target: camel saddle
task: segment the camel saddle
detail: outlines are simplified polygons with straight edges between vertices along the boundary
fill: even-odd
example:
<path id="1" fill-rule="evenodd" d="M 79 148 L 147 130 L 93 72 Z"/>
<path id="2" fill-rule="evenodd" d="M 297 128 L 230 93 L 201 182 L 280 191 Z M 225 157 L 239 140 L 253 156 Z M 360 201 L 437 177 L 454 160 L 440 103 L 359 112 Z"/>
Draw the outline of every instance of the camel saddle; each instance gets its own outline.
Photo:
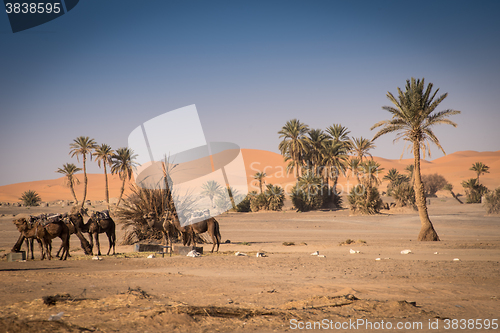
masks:
<path id="1" fill-rule="evenodd" d="M 47 224 L 57 222 L 61 220 L 63 215 L 59 214 L 40 214 L 42 215 L 34 216 L 30 216 L 29 222 L 31 223 L 38 222 L 38 224 L 42 226 L 46 226 Z"/>
<path id="2" fill-rule="evenodd" d="M 98 221 L 104 220 L 106 219 L 110 219 L 110 215 L 108 210 L 105 210 L 101 211 L 97 211 L 95 214 L 96 217 Z"/>

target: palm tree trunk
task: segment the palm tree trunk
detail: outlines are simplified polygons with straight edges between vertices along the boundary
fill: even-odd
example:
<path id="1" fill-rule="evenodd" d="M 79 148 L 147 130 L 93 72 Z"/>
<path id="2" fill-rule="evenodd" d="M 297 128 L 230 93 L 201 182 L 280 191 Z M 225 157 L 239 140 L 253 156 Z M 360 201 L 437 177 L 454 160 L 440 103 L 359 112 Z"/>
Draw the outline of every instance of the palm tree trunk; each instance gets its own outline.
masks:
<path id="1" fill-rule="evenodd" d="M 108 183 L 108 179 L 106 167 L 106 163 L 105 161 L 103 162 L 104 166 L 105 182 L 105 194 L 107 205 L 108 210 L 110 210 L 109 201 L 109 196 Z"/>
<path id="2" fill-rule="evenodd" d="M 78 205 L 78 200 L 76 196 L 76 194 L 74 190 L 74 187 L 72 183 L 70 183 L 70 187 L 71 191 L 76 203 L 75 202 L 75 206 Z"/>
<path id="3" fill-rule="evenodd" d="M 83 155 L 83 162 L 84 180 L 84 191 L 82 203 L 82 208 L 83 208 L 85 203 L 87 191 L 87 182 L 86 165 L 86 155 Z"/>
<path id="4" fill-rule="evenodd" d="M 440 240 L 429 218 L 427 209 L 426 204 L 426 197 L 425 199 L 423 184 L 421 180 L 420 167 L 420 145 L 418 141 L 413 141 L 414 161 L 414 169 L 413 173 L 414 179 L 414 187 L 416 203 L 418 209 L 421 222 L 421 229 L 418 236 L 418 241 L 438 241 Z"/>
<path id="5" fill-rule="evenodd" d="M 124 189 L 125 185 L 126 177 L 124 176 L 123 180 L 120 194 L 119 199 L 117 204 L 117 208 L 118 207 L 121 201 L 123 193 L 124 193 Z"/>

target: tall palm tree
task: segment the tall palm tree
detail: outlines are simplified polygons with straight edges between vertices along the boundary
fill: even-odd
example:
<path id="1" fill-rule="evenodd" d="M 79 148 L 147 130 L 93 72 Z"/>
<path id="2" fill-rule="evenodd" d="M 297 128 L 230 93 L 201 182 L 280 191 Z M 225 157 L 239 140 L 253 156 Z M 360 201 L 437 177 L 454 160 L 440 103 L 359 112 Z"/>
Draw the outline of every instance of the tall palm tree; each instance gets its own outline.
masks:
<path id="1" fill-rule="evenodd" d="M 479 185 L 479 176 L 482 174 L 489 173 L 489 167 L 481 162 L 477 162 L 472 165 L 472 167 L 468 170 L 475 171 L 477 175 L 477 182 Z"/>
<path id="2" fill-rule="evenodd" d="M 111 170 L 112 174 L 119 174 L 119 177 L 122 181 L 122 185 L 120 194 L 117 206 L 118 207 L 121 201 L 124 191 L 125 184 L 126 180 L 130 180 L 132 176 L 133 171 L 137 164 L 134 160 L 137 156 L 130 148 L 118 148 L 111 158 L 112 162 Z"/>
<path id="3" fill-rule="evenodd" d="M 259 182 L 259 186 L 261 194 L 263 193 L 262 184 L 263 186 L 263 182 L 264 178 L 268 175 L 264 172 L 258 172 L 254 175 L 254 179 L 258 181 Z"/>
<path id="4" fill-rule="evenodd" d="M 304 139 L 306 143 L 305 148 L 305 153 L 308 158 L 308 162 L 311 161 L 313 171 L 315 175 L 318 175 L 318 169 L 321 163 L 321 155 L 323 148 L 324 144 L 328 141 L 328 137 L 325 134 L 321 129 L 312 129 L 308 131 L 307 135 Z"/>
<path id="5" fill-rule="evenodd" d="M 104 169 L 105 181 L 105 196 L 107 204 L 108 210 L 110 209 L 109 204 L 109 194 L 108 181 L 107 170 L 106 166 L 111 164 L 111 157 L 113 156 L 114 152 L 110 146 L 106 144 L 101 144 L 101 146 L 97 146 L 94 153 L 92 154 L 94 155 L 99 167 L 101 167 L 101 162 L 102 164 Z"/>
<path id="6" fill-rule="evenodd" d="M 62 168 L 58 168 L 57 172 L 65 175 L 66 177 L 66 186 L 70 187 L 73 196 L 75 200 L 75 205 L 78 205 L 78 200 L 75 193 L 74 188 L 74 186 L 80 183 L 81 182 L 77 179 L 79 178 L 74 177 L 75 173 L 82 170 L 82 169 L 75 166 L 74 164 L 70 163 L 65 163 Z"/>
<path id="7" fill-rule="evenodd" d="M 397 132 L 396 141 L 402 138 L 413 145 L 414 163 L 414 187 L 417 205 L 421 222 L 421 228 L 418 238 L 419 241 L 438 241 L 439 237 L 436 232 L 429 218 L 425 198 L 423 185 L 421 180 L 420 163 L 420 151 L 425 157 L 426 147 L 427 143 L 427 151 L 430 156 L 429 146 L 429 142 L 434 143 L 444 154 L 444 150 L 441 146 L 438 139 L 432 130 L 432 127 L 439 124 L 448 124 L 456 127 L 456 124 L 447 118 L 461 112 L 450 109 L 433 113 L 441 102 L 447 97 L 447 93 L 436 98 L 439 89 L 432 93 L 433 84 L 429 83 L 425 89 L 424 80 L 411 78 L 411 80 L 407 80 L 405 92 L 398 88 L 398 98 L 388 91 L 387 96 L 394 106 L 384 106 L 383 109 L 391 113 L 392 119 L 378 122 L 371 129 L 382 127 L 375 135 L 373 140 L 385 134 Z"/>
<path id="8" fill-rule="evenodd" d="M 76 156 L 79 162 L 79 155 L 81 155 L 83 160 L 84 182 L 84 192 L 82 202 L 82 209 L 86 199 L 88 182 L 86 170 L 86 159 L 88 154 L 92 161 L 92 151 L 97 147 L 95 140 L 85 136 L 80 136 L 75 139 L 70 145 L 70 153 L 71 157 Z"/>
<path id="9" fill-rule="evenodd" d="M 358 138 L 353 138 L 352 141 L 351 146 L 352 144 L 351 150 L 360 161 L 363 161 L 363 157 L 369 156 L 372 157 L 372 156 L 369 152 L 369 150 L 374 148 L 377 147 L 373 144 L 373 140 L 370 140 L 366 138 L 360 137 Z"/>
<path id="10" fill-rule="evenodd" d="M 215 208 L 214 199 L 214 198 L 217 194 L 222 193 L 222 188 L 219 183 L 213 180 L 210 180 L 203 184 L 202 187 L 203 191 L 201 192 L 202 194 L 207 196 L 210 198 L 212 207 Z"/>
<path id="11" fill-rule="evenodd" d="M 299 171 L 302 161 L 306 145 L 305 136 L 309 129 L 307 125 L 302 123 L 296 118 L 286 122 L 286 123 L 278 133 L 283 140 L 279 145 L 280 150 L 285 159 L 290 161 L 287 171 L 293 169 L 294 169 L 296 178 L 299 178 Z"/>
<path id="12" fill-rule="evenodd" d="M 325 183 L 329 185 L 329 179 L 332 179 L 333 183 L 332 188 L 334 193 L 337 193 L 336 186 L 338 181 L 339 175 L 345 175 L 347 167 L 347 152 L 342 142 L 336 142 L 332 140 L 325 143 L 322 152 L 322 165 L 325 167 L 323 171 L 323 175 L 325 179 Z"/>
<path id="13" fill-rule="evenodd" d="M 333 124 L 333 125 L 326 128 L 326 132 L 334 142 L 338 142 L 342 143 L 343 148 L 345 148 L 348 152 L 351 148 L 351 140 L 349 136 L 350 131 L 345 127 L 340 124 Z"/>

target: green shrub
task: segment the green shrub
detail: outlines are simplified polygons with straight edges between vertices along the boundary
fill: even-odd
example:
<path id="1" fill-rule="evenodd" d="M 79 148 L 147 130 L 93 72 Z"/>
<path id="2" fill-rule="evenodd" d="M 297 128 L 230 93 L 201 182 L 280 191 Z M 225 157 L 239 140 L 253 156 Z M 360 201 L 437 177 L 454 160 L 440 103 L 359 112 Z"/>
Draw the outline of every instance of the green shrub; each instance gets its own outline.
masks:
<path id="1" fill-rule="evenodd" d="M 382 201 L 377 187 L 366 187 L 362 185 L 358 185 L 353 188 L 348 196 L 348 200 L 352 213 L 374 214 L 379 213 L 382 207 Z"/>
<path id="2" fill-rule="evenodd" d="M 464 188 L 466 193 L 466 202 L 469 203 L 480 203 L 481 201 L 482 196 L 486 194 L 489 190 L 483 185 L 478 183 L 478 181 L 475 177 L 461 183 Z"/>
<path id="3" fill-rule="evenodd" d="M 394 188 L 393 189 L 392 197 L 396 200 L 396 205 L 399 207 L 409 207 L 415 209 L 416 209 L 415 202 L 415 194 L 414 187 L 409 183 L 405 182 L 400 184 Z"/>
<path id="4" fill-rule="evenodd" d="M 247 196 L 236 205 L 236 211 L 239 212 L 250 212 L 251 210 L 250 205 L 251 207 L 251 198 L 249 193 Z"/>
<path id="5" fill-rule="evenodd" d="M 260 210 L 267 210 L 268 208 L 268 204 L 266 194 L 262 193 L 263 194 L 256 194 L 251 197 L 250 202 L 250 208 L 252 212 L 256 212 Z"/>
<path id="6" fill-rule="evenodd" d="M 485 207 L 488 214 L 500 214 L 500 187 L 490 193 L 486 194 L 485 199 L 484 207 Z"/>
<path id="7" fill-rule="evenodd" d="M 18 199 L 22 201 L 25 206 L 38 206 L 42 200 L 36 191 L 35 191 L 30 190 L 23 192 L 21 197 Z"/>
<path id="8" fill-rule="evenodd" d="M 278 211 L 283 209 L 282 208 L 284 204 L 285 199 L 285 195 L 283 189 L 279 186 L 278 185 L 274 186 L 272 184 L 268 184 L 266 187 L 265 195 L 267 203 L 267 209 L 274 211 Z"/>

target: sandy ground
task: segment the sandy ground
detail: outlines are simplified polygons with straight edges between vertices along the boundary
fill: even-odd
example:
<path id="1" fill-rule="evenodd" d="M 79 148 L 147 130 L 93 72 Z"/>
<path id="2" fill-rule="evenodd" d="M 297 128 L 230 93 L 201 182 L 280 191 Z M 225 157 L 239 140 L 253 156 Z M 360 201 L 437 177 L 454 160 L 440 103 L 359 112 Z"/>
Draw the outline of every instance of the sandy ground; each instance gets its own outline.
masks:
<path id="1" fill-rule="evenodd" d="M 268 332 L 298 331 L 298 327 L 311 328 L 315 321 L 324 325 L 316 331 L 343 331 L 339 325 L 357 323 L 357 332 L 379 332 L 390 322 L 393 328 L 422 324 L 420 331 L 449 332 L 453 319 L 500 319 L 500 216 L 486 216 L 481 205 L 460 205 L 453 199 L 433 198 L 429 207 L 431 218 L 442 242 L 416 242 L 420 224 L 417 214 L 383 214 L 375 216 L 349 216 L 348 210 L 301 213 L 292 212 L 226 213 L 218 218 L 223 241 L 230 240 L 231 244 L 222 244 L 218 254 L 209 254 L 211 244 L 204 244 L 205 255 L 197 258 L 181 256 L 146 258 L 147 254 L 133 252 L 133 246 L 117 246 L 117 256 L 103 256 L 100 262 L 83 255 L 75 235 L 71 240 L 71 258 L 66 261 L 41 261 L 38 246 L 35 252 L 35 261 L 7 262 L 5 258 L 0 261 L 0 332 L 34 331 L 157 332 L 241 332 L 245 331 Z M 11 221 L 18 214 L 63 211 L 68 207 L 28 208 L 0 207 L 0 246 L 0 255 L 10 251 L 19 234 Z M 64 295 L 54 306 L 43 304 L 42 296 Z M 49 316 L 64 312 L 61 321 L 48 321 Z M 366 242 L 340 246 L 347 238 Z M 107 251 L 107 238 L 101 236 L 101 250 Z M 399 252 L 408 248 L 413 252 L 405 256 Z M 255 257 L 258 251 L 266 252 L 267 257 Z M 431 330 L 428 323 L 438 324 L 438 330 Z M 234 256 L 235 251 L 244 252 L 249 256 Z M 311 256 L 315 250 L 326 257 Z M 282 242 L 294 242 L 293 246 L 284 246 Z M 419 326 L 414 326 L 404 331 L 418 330 Z M 123 234 L 121 229 L 117 232 L 119 241 Z M 350 255 L 350 249 L 361 252 Z"/>

